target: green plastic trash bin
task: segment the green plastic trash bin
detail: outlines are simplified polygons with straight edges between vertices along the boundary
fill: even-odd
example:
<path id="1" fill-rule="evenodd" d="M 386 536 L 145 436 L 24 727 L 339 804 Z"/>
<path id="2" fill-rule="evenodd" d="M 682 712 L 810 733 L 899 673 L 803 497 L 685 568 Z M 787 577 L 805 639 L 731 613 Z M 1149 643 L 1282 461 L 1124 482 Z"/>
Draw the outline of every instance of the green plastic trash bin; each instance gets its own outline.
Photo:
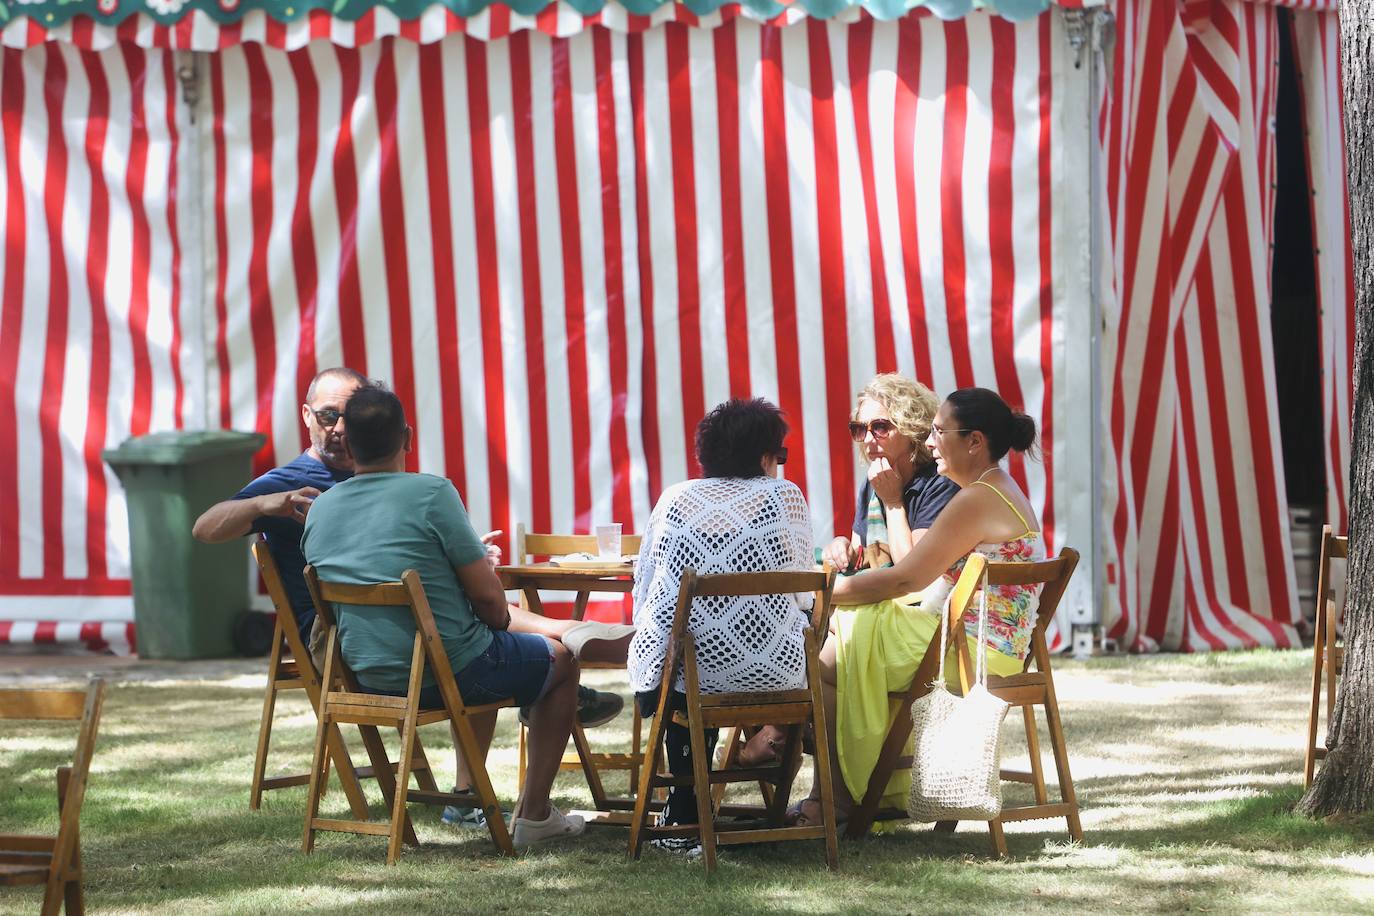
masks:
<path id="1" fill-rule="evenodd" d="M 205 509 L 239 491 L 250 479 L 251 457 L 265 442 L 264 435 L 225 430 L 163 432 L 132 438 L 102 454 L 125 488 L 128 503 L 132 580 L 138 655 L 151 659 L 185 659 L 235 656 L 234 627 L 249 607 L 246 538 L 214 545 L 197 542 L 190 533 L 194 522 Z"/>

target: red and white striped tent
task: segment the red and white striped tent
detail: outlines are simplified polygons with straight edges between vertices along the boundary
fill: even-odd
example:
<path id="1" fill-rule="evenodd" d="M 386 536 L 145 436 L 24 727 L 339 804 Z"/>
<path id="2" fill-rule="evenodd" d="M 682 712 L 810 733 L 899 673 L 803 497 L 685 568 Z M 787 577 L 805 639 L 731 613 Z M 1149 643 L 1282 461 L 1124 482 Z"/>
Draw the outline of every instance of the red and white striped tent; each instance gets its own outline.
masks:
<path id="1" fill-rule="evenodd" d="M 581 530 L 606 517 L 640 528 L 661 488 L 691 474 L 691 429 L 707 407 L 733 394 L 761 394 L 781 403 L 792 423 L 787 474 L 807 491 L 818 541 L 849 527 L 857 466 L 844 424 L 855 392 L 875 371 L 900 370 L 943 392 L 971 383 L 996 388 L 1040 420 L 1044 460 L 1010 465 L 1036 505 L 1052 550 L 1071 543 L 1091 558 L 1066 613 L 1135 649 L 1295 645 L 1296 603 L 1268 317 L 1280 4 L 1290 7 L 1302 90 L 1320 301 L 1329 519 L 1345 526 L 1353 336 L 1335 1 L 1153 0 L 969 3 L 876 5 L 831 4 L 828 19 L 791 5 L 761 17 L 752 5 L 699 14 L 671 2 L 640 16 L 612 3 L 590 16 L 558 1 L 527 17 L 497 4 L 462 18 L 438 3 L 405 21 L 381 4 L 351 22 L 316 9 L 282 22 L 260 10 L 211 16 L 178 0 L 155 0 L 119 22 L 27 16 L 22 3 L 0 33 L 0 215 L 0 641 L 84 640 L 124 648 L 132 635 L 124 494 L 99 454 L 130 436 L 171 428 L 230 427 L 268 434 L 257 469 L 290 459 L 304 444 L 297 413 L 305 382 L 321 367 L 343 363 L 392 382 L 419 429 L 413 467 L 452 478 L 479 527 Z"/>

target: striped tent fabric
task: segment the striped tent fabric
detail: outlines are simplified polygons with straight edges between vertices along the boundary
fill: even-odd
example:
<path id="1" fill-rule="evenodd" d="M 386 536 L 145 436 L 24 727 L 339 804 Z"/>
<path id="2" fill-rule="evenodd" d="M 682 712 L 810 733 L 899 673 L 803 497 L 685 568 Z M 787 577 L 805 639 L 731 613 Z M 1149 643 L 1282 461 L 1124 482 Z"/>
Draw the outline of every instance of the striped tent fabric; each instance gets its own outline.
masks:
<path id="1" fill-rule="evenodd" d="M 101 460 L 101 450 L 131 435 L 195 424 L 183 396 L 187 366 L 178 234 L 176 83 L 171 53 L 126 46 L 100 54 L 56 42 L 30 52 L 0 51 L 0 118 L 4 139 L 0 162 L 6 177 L 0 192 L 5 244 L 0 264 L 0 455 L 0 593 L 4 602 L 0 641 L 68 639 L 71 621 L 78 625 L 77 637 L 91 644 L 128 645 L 133 634 L 80 629 L 80 624 L 129 620 L 128 531 L 122 489 Z"/>
<path id="2" fill-rule="evenodd" d="M 1351 463 L 1350 443 L 1354 380 L 1355 302 L 1345 158 L 1340 71 L 1340 27 L 1333 3 L 1331 11 L 1294 16 L 1294 49 L 1301 72 L 1309 176 L 1312 186 L 1313 237 L 1316 249 L 1316 271 L 1321 319 L 1322 410 L 1327 437 L 1325 445 L 1327 494 L 1326 517 L 1335 532 L 1348 532 L 1348 486 Z"/>
<path id="3" fill-rule="evenodd" d="M 1057 550 L 1064 488 L 1054 480 L 1065 403 L 1056 382 L 1065 360 L 1053 265 L 1067 242 L 1056 233 L 1063 179 L 1057 145 L 1066 42 L 1055 14 L 1016 24 L 980 12 L 948 23 L 930 15 L 761 23 L 727 12 L 695 22 L 567 26 L 564 6 L 542 26 L 489 25 L 483 37 L 443 19 L 391 27 L 380 9 L 369 26 L 316 19 L 225 28 L 132 25 L 133 38 L 106 48 L 101 30 L 75 22 L 62 42 L 4 31 L 6 220 L 24 231 L 6 236 L 0 363 L 16 367 L 12 417 L 21 461 L 0 471 L 0 539 L 16 545 L 0 593 L 52 596 L 55 619 L 92 612 L 88 595 L 128 596 L 122 494 L 99 462 L 99 450 L 137 432 L 208 424 L 268 433 L 257 469 L 290 459 L 304 444 L 297 414 L 304 384 L 317 369 L 342 362 L 393 383 L 419 430 L 412 467 L 452 478 L 479 527 L 581 530 L 606 517 L 640 528 L 660 489 L 691 474 L 691 428 L 708 407 L 733 394 L 760 394 L 781 403 L 791 422 L 789 474 L 808 494 L 818 539 L 849 529 L 857 459 L 845 427 L 854 392 L 876 371 L 899 370 L 944 391 L 974 383 L 998 389 L 1042 422 L 1044 462 L 1012 462 Z M 202 47 L 218 47 L 184 83 L 169 48 Z M 194 128 L 170 116 L 181 97 L 198 97 Z M 0 600 L 0 618 L 33 610 L 10 596 Z M 99 165 L 128 163 L 115 181 Z M 179 243 L 199 232 L 203 251 Z M 65 92 L 42 91 L 58 75 Z"/>
<path id="4" fill-rule="evenodd" d="M 1278 40 L 1275 4 L 1191 0 L 1185 4 L 1120 3 L 1115 75 L 1103 120 L 1116 285 L 1109 427 L 1118 471 L 1109 502 L 1109 635 L 1133 650 L 1297 646 L 1297 604 L 1288 528 L 1269 316 Z M 1348 320 L 1339 317 L 1325 326 L 1330 478 L 1340 475 L 1341 441 L 1348 456 L 1349 412 Z M 1331 175 L 1344 173 L 1330 158 L 1339 145 L 1339 94 L 1317 78 L 1327 93 L 1307 108 L 1309 133 L 1327 132 L 1318 146 Z M 1347 315 L 1348 262 L 1341 252 L 1321 266 L 1323 295 Z M 1330 231 L 1346 212 L 1342 187 L 1315 213 Z M 1333 14 L 1317 9 L 1294 16 L 1300 33 Z M 1331 486 L 1331 518 L 1344 518 L 1344 487 Z"/>

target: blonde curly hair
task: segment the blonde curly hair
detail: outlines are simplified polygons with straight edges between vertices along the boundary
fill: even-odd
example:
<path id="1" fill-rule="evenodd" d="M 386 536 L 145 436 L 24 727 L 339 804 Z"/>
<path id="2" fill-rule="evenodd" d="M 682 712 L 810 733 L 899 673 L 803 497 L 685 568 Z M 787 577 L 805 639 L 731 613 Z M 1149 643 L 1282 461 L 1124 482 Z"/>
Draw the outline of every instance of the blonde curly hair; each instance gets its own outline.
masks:
<path id="1" fill-rule="evenodd" d="M 899 431 L 912 439 L 915 446 L 915 466 L 921 467 L 934 460 L 925 444 L 940 403 L 939 398 L 926 386 L 895 373 L 884 373 L 874 377 L 857 396 L 851 419 L 856 420 L 863 401 L 871 401 L 881 405 Z"/>

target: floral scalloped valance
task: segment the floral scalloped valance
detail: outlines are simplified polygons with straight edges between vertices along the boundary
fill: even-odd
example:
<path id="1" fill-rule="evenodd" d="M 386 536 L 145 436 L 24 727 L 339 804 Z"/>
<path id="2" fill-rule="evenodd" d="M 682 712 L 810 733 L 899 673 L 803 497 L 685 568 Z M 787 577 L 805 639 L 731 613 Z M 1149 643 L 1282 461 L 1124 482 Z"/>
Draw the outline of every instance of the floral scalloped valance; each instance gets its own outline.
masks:
<path id="1" fill-rule="evenodd" d="M 236 22 L 257 9 L 278 22 L 290 22 L 320 11 L 339 19 L 353 21 L 376 9 L 385 9 L 403 21 L 414 20 L 435 5 L 443 6 L 462 19 L 479 14 L 496 4 L 524 16 L 537 16 L 557 0 L 507 0 L 499 5 L 487 0 L 4 0 L 0 8 L 0 23 L 27 16 L 46 29 L 64 24 L 76 16 L 90 17 L 97 25 L 118 25 L 131 16 L 144 15 L 162 25 L 171 25 L 198 11 L 221 23 Z M 632 15 L 650 15 L 674 1 L 696 16 L 710 15 L 727 5 L 739 5 L 751 17 L 768 21 L 791 9 L 825 20 L 858 6 L 879 20 L 892 20 L 921 7 L 944 19 L 959 18 L 981 7 L 1013 21 L 1031 18 L 1047 9 L 1052 4 L 1071 7 L 1094 5 L 1094 0 L 792 0 L 788 3 L 772 0 L 612 0 Z M 587 17 L 601 12 L 609 0 L 566 0 L 568 6 Z"/>

